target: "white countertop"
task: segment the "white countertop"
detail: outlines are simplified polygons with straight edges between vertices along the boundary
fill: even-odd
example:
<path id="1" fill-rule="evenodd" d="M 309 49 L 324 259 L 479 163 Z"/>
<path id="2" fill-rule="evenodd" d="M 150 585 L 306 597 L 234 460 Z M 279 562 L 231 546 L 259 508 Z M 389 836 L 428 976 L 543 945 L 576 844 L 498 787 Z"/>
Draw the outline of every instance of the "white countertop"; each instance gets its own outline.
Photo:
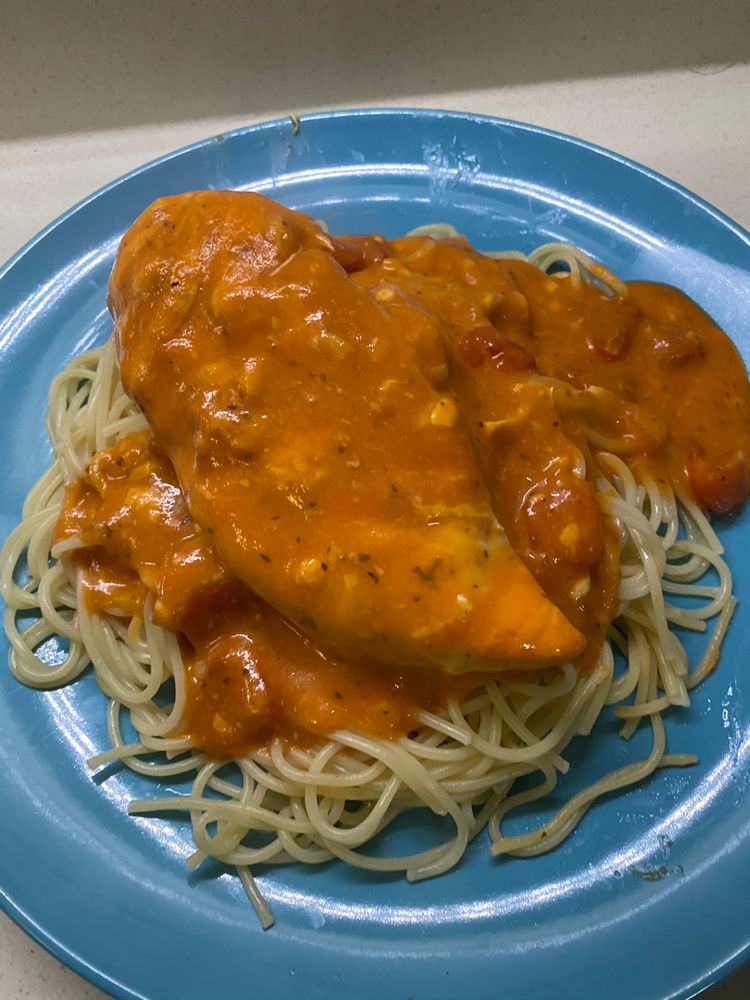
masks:
<path id="1" fill-rule="evenodd" d="M 2 261 L 56 216 L 99 186 L 143 162 L 196 139 L 267 118 L 334 107 L 392 105 L 462 109 L 517 119 L 568 132 L 621 152 L 677 180 L 750 229 L 750 126 L 750 63 L 750 6 L 744 0 L 666 4 L 655 1 L 557 3 L 529 0 L 480 0 L 474 3 L 372 2 L 365 5 L 342 0 L 237 5 L 178 2 L 115 4 L 75 1 L 54 5 L 35 0 L 5 0 L 0 33 L 0 178 L 4 196 L 0 224 L 0 257 Z M 0 999 L 89 1000 L 105 995 L 65 968 L 0 914 Z M 741 970 L 705 997 L 744 1000 L 750 993 L 750 970 Z"/>

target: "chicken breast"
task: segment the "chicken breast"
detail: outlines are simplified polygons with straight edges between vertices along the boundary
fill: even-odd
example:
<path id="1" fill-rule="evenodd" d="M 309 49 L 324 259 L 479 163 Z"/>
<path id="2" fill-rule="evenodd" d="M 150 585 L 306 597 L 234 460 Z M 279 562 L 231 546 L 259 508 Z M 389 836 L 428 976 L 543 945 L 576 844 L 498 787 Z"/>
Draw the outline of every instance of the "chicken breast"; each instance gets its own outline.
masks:
<path id="1" fill-rule="evenodd" d="M 568 660 L 582 652 L 585 639 L 548 597 L 514 551 L 493 510 L 485 475 L 447 379 L 447 359 L 437 322 L 428 312 L 401 300 L 384 284 L 370 290 L 352 281 L 337 258 L 335 245 L 315 223 L 258 195 L 232 192 L 198 192 L 159 200 L 141 215 L 122 241 L 109 287 L 124 386 L 144 410 L 158 443 L 172 461 L 194 520 L 209 533 L 224 565 L 265 600 L 324 645 L 348 654 L 365 653 L 396 664 L 431 664 L 451 672 L 538 666 Z"/>

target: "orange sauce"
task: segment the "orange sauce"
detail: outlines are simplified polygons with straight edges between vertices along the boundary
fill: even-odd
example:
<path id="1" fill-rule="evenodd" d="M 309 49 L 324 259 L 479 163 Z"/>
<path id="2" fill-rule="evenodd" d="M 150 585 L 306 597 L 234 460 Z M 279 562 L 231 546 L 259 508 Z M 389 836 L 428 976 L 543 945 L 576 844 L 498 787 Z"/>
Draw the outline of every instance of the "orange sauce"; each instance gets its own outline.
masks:
<path id="1" fill-rule="evenodd" d="M 419 307 L 394 302 L 388 288 L 371 292 L 352 280 L 337 261 L 331 241 L 311 221 L 258 196 L 207 191 L 160 201 L 135 224 L 122 241 L 109 287 L 124 386 L 144 410 L 159 446 L 171 459 L 195 521 L 211 531 L 222 562 L 238 578 L 308 634 L 347 655 L 373 655 L 385 663 L 439 667 L 450 672 L 511 665 L 528 668 L 567 660 L 582 651 L 586 639 L 547 596 L 511 545 L 496 517 L 487 483 L 448 375 L 448 360 L 439 322 Z M 365 243 L 374 257 L 385 244 Z"/>
<path id="2" fill-rule="evenodd" d="M 460 698 L 482 683 L 481 675 L 469 674 L 453 677 L 424 669 L 404 670 L 360 658 L 349 659 L 326 652 L 221 567 L 209 534 L 193 522 L 170 462 L 158 452 L 148 431 L 128 435 L 112 448 L 96 454 L 83 477 L 68 487 L 56 531 L 56 541 L 79 534 L 83 545 L 70 556 L 80 570 L 88 611 L 143 617 L 145 597 L 152 594 L 154 623 L 179 632 L 187 673 L 187 706 L 185 725 L 195 744 L 217 757 L 241 754 L 275 736 L 299 746 L 313 737 L 348 728 L 386 738 L 401 736 L 416 726 L 419 710 L 438 710 L 452 697 Z"/>
<path id="3" fill-rule="evenodd" d="M 56 535 L 83 538 L 76 555 L 89 609 L 139 616 L 150 594 L 155 622 L 180 633 L 188 675 L 187 730 L 196 744 L 219 756 L 237 754 L 276 735 L 297 744 L 343 727 L 392 739 L 415 727 L 419 709 L 437 710 L 500 671 L 532 669 L 574 658 L 583 669 L 594 660 L 612 615 L 619 578 L 618 542 L 598 503 L 594 444 L 620 452 L 631 465 L 682 488 L 710 511 L 729 511 L 747 496 L 750 447 L 750 388 L 738 353 L 707 315 L 675 288 L 632 282 L 623 296 L 518 262 L 489 259 L 459 240 L 325 236 L 312 221 L 253 194 L 200 192 L 154 203 L 122 241 L 109 291 L 124 385 L 147 415 L 152 432 L 130 436 L 93 459 L 83 479 L 68 488 Z"/>

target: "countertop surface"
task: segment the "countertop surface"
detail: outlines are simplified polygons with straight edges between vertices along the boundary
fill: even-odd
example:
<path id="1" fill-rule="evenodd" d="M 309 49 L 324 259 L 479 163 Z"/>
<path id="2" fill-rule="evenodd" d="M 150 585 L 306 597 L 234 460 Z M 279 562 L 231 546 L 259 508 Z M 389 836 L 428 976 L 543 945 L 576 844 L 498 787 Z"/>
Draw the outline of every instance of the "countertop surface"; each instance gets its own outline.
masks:
<path id="1" fill-rule="evenodd" d="M 683 184 L 750 229 L 750 126 L 750 4 L 738 2 L 580 2 L 565 5 L 533 0 L 480 0 L 474 3 L 374 2 L 366 5 L 334 0 L 235 5 L 180 2 L 120 5 L 72 0 L 67 5 L 5 0 L 0 45 L 0 178 L 4 198 L 0 222 L 0 259 L 6 259 L 48 222 L 93 190 L 139 164 L 194 140 L 267 118 L 337 107 L 398 106 L 449 108 L 503 116 L 567 132 L 626 154 Z M 105 995 L 69 971 L 0 913 L 0 999 L 91 1000 Z M 745 1000 L 750 994 L 750 967 L 703 994 L 711 1000 Z"/>

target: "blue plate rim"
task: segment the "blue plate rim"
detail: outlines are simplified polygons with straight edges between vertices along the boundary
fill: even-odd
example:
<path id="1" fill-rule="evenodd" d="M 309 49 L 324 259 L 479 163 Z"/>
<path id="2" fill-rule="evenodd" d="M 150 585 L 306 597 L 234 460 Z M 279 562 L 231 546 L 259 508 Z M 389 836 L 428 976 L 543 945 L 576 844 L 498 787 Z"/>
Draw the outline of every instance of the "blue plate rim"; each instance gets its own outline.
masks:
<path id="1" fill-rule="evenodd" d="M 389 106 L 385 107 L 366 107 L 314 112 L 298 116 L 299 125 L 313 121 L 357 117 L 384 117 L 412 115 L 427 119 L 452 118 L 500 126 L 531 133 L 567 143 L 594 153 L 650 178 L 666 188 L 679 194 L 701 210 L 706 212 L 750 246 L 750 232 L 721 210 L 677 181 L 625 155 L 571 134 L 526 122 L 502 117 L 448 109 Z M 68 208 L 29 239 L 0 266 L 1 281 L 29 251 L 69 218 L 104 194 L 157 166 L 188 153 L 224 140 L 255 132 L 270 131 L 285 125 L 293 126 L 292 117 L 288 116 L 263 121 L 210 135 L 153 158 L 106 183 Z"/>
<path id="2" fill-rule="evenodd" d="M 505 127 L 517 132 L 525 132 L 569 144 L 636 172 L 681 197 L 712 218 L 750 248 L 750 232 L 721 210 L 677 181 L 625 155 L 568 133 L 509 118 L 458 110 L 404 106 L 342 108 L 298 115 L 299 124 L 353 118 L 385 118 L 413 116 L 426 120 L 452 119 Z M 187 154 L 222 141 L 255 133 L 259 134 L 295 125 L 290 114 L 209 135 L 151 159 L 104 184 L 60 214 L 27 241 L 0 266 L 0 281 L 5 280 L 20 261 L 42 241 L 81 210 L 102 196 L 156 167 Z M 0 884 L 0 908 L 50 954 L 93 984 L 119 1000 L 150 1000 L 147 996 L 109 976 L 47 931 L 7 893 Z M 670 995 L 663 1000 L 689 1000 L 717 983 L 750 959 L 750 928 L 746 943 L 724 962 Z"/>

